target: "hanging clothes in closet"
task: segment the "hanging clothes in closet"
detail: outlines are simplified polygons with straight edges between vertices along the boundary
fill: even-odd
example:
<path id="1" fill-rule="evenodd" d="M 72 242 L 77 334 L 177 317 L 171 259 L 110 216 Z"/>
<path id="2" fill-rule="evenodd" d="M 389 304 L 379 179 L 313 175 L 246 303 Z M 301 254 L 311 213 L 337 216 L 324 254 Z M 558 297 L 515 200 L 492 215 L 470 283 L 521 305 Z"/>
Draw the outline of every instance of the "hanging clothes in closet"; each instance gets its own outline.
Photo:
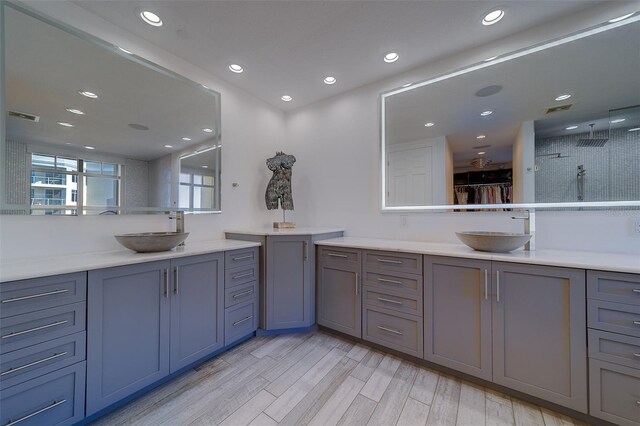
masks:
<path id="1" fill-rule="evenodd" d="M 455 185 L 455 204 L 463 205 L 476 204 L 508 204 L 512 203 L 512 196 L 513 192 L 511 183 L 499 183 L 497 184 L 469 184 Z"/>

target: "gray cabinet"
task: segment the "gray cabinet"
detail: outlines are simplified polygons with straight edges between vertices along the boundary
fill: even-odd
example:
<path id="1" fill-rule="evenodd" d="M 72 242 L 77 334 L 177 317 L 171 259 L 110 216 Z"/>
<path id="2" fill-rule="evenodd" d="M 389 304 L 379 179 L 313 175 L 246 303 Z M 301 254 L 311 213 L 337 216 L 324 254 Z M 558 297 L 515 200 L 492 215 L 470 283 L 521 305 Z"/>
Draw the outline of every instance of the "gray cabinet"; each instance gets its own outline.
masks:
<path id="1" fill-rule="evenodd" d="M 225 282 L 225 300 L 224 304 L 225 330 L 224 335 L 225 345 L 230 345 L 247 336 L 252 334 L 258 327 L 259 314 L 258 295 L 258 275 L 259 267 L 257 246 L 249 249 L 237 250 L 226 253 L 225 258 L 226 277 Z"/>
<path id="2" fill-rule="evenodd" d="M 354 249 L 345 249 L 326 247 L 320 247 L 318 251 L 319 255 L 317 300 L 318 312 L 317 318 L 318 324 L 355 337 L 362 337 L 361 325 L 362 306 L 361 301 L 361 251 Z"/>

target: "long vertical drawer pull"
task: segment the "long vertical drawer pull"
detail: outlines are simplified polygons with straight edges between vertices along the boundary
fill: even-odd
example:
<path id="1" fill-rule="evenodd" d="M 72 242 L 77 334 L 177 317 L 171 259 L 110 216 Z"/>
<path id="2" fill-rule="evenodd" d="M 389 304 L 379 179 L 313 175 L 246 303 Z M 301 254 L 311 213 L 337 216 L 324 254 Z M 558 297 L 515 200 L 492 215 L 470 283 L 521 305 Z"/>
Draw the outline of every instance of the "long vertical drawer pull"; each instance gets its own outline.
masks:
<path id="1" fill-rule="evenodd" d="M 253 258 L 253 254 L 248 254 L 250 255 L 246 255 L 235 257 L 232 258 L 233 261 L 239 261 L 241 260 Z"/>
<path id="2" fill-rule="evenodd" d="M 231 297 L 234 298 L 239 298 L 246 295 L 251 294 L 255 291 L 252 289 L 251 289 L 238 293 L 235 294 Z"/>
<path id="3" fill-rule="evenodd" d="M 401 261 L 385 259 L 382 259 L 378 258 L 377 261 L 382 263 L 395 264 L 403 264 L 403 262 Z"/>
<path id="4" fill-rule="evenodd" d="M 355 295 L 358 296 L 359 294 L 359 274 L 357 273 L 355 273 Z"/>
<path id="5" fill-rule="evenodd" d="M 249 316 L 247 317 L 246 317 L 233 323 L 233 326 L 236 326 L 253 318 L 253 316 Z"/>
<path id="6" fill-rule="evenodd" d="M 64 353 L 55 354 L 53 355 L 40 360 L 29 363 L 15 368 L 11 368 L 8 370 L 4 372 L 0 373 L 0 377 L 9 374 L 17 372 L 26 368 L 27 368 L 55 359 L 65 356 L 68 352 L 62 352 Z"/>
<path id="7" fill-rule="evenodd" d="M 381 329 L 381 330 L 389 332 L 395 334 L 399 335 L 403 335 L 403 333 L 397 330 L 392 329 L 382 326 L 377 326 L 377 328 Z"/>
<path id="8" fill-rule="evenodd" d="M 377 281 L 385 283 L 389 283 L 401 285 L 404 284 L 403 282 L 394 280 L 387 279 L 381 278 L 377 278 Z"/>
<path id="9" fill-rule="evenodd" d="M 60 405 L 66 402 L 66 399 L 59 401 L 53 401 L 50 405 L 18 419 L 13 421 L 11 420 L 3 426 L 12 426 L 17 424 L 32 417 L 47 411 Z"/>
<path id="10" fill-rule="evenodd" d="M 15 337 L 25 334 L 41 330 L 57 326 L 64 324 L 68 322 L 68 320 L 63 320 L 61 321 L 57 321 L 53 323 L 21 331 L 9 333 L 8 335 L 1 336 L 0 339 L 4 339 L 8 338 Z"/>
<path id="11" fill-rule="evenodd" d="M 347 255 L 334 253 L 328 253 L 327 255 L 331 257 L 335 257 L 347 259 L 348 257 Z"/>
<path id="12" fill-rule="evenodd" d="M 174 271 L 174 294 L 177 295 L 179 294 L 179 267 L 177 266 L 175 266 Z"/>
<path id="13" fill-rule="evenodd" d="M 500 302 L 500 278 L 499 271 L 496 271 L 496 282 L 497 296 L 496 301 L 499 302 Z"/>
<path id="14" fill-rule="evenodd" d="M 383 302 L 393 303 L 394 304 L 402 305 L 403 303 L 402 301 L 398 301 L 390 299 L 379 297 L 376 299 Z"/>
<path id="15" fill-rule="evenodd" d="M 19 297 L 3 300 L 2 299 L 1 303 L 9 303 L 41 297 L 47 296 L 64 293 L 70 291 L 67 289 L 60 289 L 62 290 L 57 290 L 49 292 L 32 295 Z"/>
<path id="16" fill-rule="evenodd" d="M 305 241 L 303 243 L 303 258 L 304 262 L 307 262 L 309 257 L 308 243 L 309 242 Z"/>
<path id="17" fill-rule="evenodd" d="M 238 279 L 250 276 L 254 275 L 253 274 L 253 272 L 248 272 L 243 274 L 232 276 L 232 279 Z"/>
<path id="18" fill-rule="evenodd" d="M 484 296 L 485 300 L 488 300 L 488 270 L 486 269 L 484 269 Z"/>
<path id="19" fill-rule="evenodd" d="M 163 294 L 166 299 L 168 296 L 169 291 L 168 274 L 168 269 L 169 268 L 165 269 L 163 273 L 164 281 L 164 290 Z"/>

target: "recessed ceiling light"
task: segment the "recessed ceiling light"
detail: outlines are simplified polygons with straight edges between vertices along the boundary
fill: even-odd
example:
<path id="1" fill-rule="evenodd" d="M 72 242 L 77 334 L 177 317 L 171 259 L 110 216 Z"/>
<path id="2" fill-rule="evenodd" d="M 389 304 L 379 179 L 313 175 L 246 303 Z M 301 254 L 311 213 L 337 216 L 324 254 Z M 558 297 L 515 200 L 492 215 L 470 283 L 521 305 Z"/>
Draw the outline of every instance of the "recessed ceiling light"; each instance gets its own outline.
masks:
<path id="1" fill-rule="evenodd" d="M 92 146 L 84 146 L 84 148 L 89 150 L 93 150 L 96 148 Z"/>
<path id="2" fill-rule="evenodd" d="M 482 24 L 486 26 L 492 25 L 497 23 L 498 22 L 503 18 L 505 14 L 504 10 L 500 9 L 496 9 L 486 14 L 482 21 Z"/>
<path id="3" fill-rule="evenodd" d="M 164 147 L 167 148 L 173 148 L 173 146 L 168 144 L 165 144 Z"/>
<path id="4" fill-rule="evenodd" d="M 483 151 L 481 151 L 476 154 L 480 155 L 484 155 L 486 153 Z"/>
<path id="5" fill-rule="evenodd" d="M 407 83 L 403 85 L 401 86 L 403 87 L 407 87 L 411 86 L 412 83 Z"/>
<path id="6" fill-rule="evenodd" d="M 88 98 L 95 99 L 99 98 L 98 97 L 98 95 L 92 92 L 88 91 L 79 91 L 78 93 Z"/>
<path id="7" fill-rule="evenodd" d="M 395 52 L 390 52 L 384 55 L 384 61 L 388 63 L 392 63 L 397 61 L 399 58 L 399 54 Z"/>
<path id="8" fill-rule="evenodd" d="M 486 110 L 488 111 L 484 111 L 479 115 L 483 116 L 487 116 L 492 114 L 494 112 L 490 110 Z"/>
<path id="9" fill-rule="evenodd" d="M 327 77 L 325 77 L 323 81 L 324 81 L 325 84 L 330 85 L 335 84 L 337 80 L 336 79 L 335 77 L 329 76 Z"/>
<path id="10" fill-rule="evenodd" d="M 494 56 L 484 59 L 485 62 L 488 62 L 498 58 L 497 54 L 496 56 Z"/>
<path id="11" fill-rule="evenodd" d="M 209 128 L 203 128 L 202 131 L 208 133 L 212 133 L 213 131 L 213 129 Z"/>
<path id="12" fill-rule="evenodd" d="M 578 126 L 577 125 L 573 125 L 565 128 L 567 129 L 565 130 L 573 130 L 578 128 Z"/>
<path id="13" fill-rule="evenodd" d="M 629 17 L 633 15 L 634 15 L 634 13 L 630 13 L 610 20 L 607 22 L 612 23 L 613 23 L 621 21 L 628 18 Z"/>
<path id="14" fill-rule="evenodd" d="M 640 127 L 634 127 L 636 128 L 632 128 L 627 131 L 631 132 L 640 131 Z"/>
<path id="15" fill-rule="evenodd" d="M 619 119 L 615 119 L 610 121 L 611 124 L 615 124 L 626 121 L 626 119 L 625 118 L 621 118 Z"/>
<path id="16" fill-rule="evenodd" d="M 432 127 L 436 124 L 432 122 L 428 122 L 423 125 L 426 127 Z"/>
<path id="17" fill-rule="evenodd" d="M 483 135 L 480 135 L 476 136 L 476 139 L 483 139 L 487 136 Z"/>
<path id="18" fill-rule="evenodd" d="M 71 145 L 71 143 L 70 142 L 66 142 L 65 145 Z"/>
<path id="19" fill-rule="evenodd" d="M 67 111 L 74 114 L 79 115 L 84 115 L 85 113 L 79 109 L 67 108 L 66 111 Z"/>
<path id="20" fill-rule="evenodd" d="M 201 86 L 206 89 L 209 89 L 209 87 L 203 84 Z"/>
<path id="21" fill-rule="evenodd" d="M 184 141 L 191 141 L 191 138 L 187 137 L 182 137 L 181 139 Z"/>
<path id="22" fill-rule="evenodd" d="M 57 122 L 57 124 L 58 124 L 65 127 L 76 127 L 72 124 L 67 122 Z"/>
<path id="23" fill-rule="evenodd" d="M 200 167 L 204 168 L 208 168 L 208 166 L 207 165 L 203 165 Z"/>
<path id="24" fill-rule="evenodd" d="M 284 102 L 288 102 L 292 101 L 292 97 L 289 95 L 283 95 L 282 97 L 281 95 L 281 100 L 286 101 Z"/>
<path id="25" fill-rule="evenodd" d="M 156 14 L 150 11 L 145 10 L 141 12 L 140 11 L 140 16 L 143 20 L 144 21 L 150 25 L 158 27 L 163 25 L 163 23 L 160 17 Z"/>
<path id="26" fill-rule="evenodd" d="M 123 52 L 128 54 L 132 54 L 132 52 L 128 50 L 118 46 L 118 49 Z"/>
<path id="27" fill-rule="evenodd" d="M 555 99 L 555 101 L 562 101 L 568 99 L 573 95 L 570 94 L 564 94 L 557 96 Z"/>
<path id="28" fill-rule="evenodd" d="M 237 64 L 232 64 L 228 66 L 229 70 L 235 73 L 241 73 L 244 71 L 242 66 L 241 66 Z"/>

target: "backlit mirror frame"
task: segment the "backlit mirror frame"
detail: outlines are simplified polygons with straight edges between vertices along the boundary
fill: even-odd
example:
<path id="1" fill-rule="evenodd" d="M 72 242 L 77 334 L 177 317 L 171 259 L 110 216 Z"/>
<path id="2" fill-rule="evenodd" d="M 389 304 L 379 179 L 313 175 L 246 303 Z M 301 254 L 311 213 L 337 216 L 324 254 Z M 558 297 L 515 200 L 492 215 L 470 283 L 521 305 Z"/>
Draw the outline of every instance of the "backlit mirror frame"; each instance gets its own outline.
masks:
<path id="1" fill-rule="evenodd" d="M 530 209 L 579 209 L 636 208 L 640 207 L 640 200 L 624 201 L 578 202 L 546 203 L 492 204 L 473 204 L 463 205 L 455 204 L 415 206 L 386 206 L 386 145 L 385 141 L 386 127 L 386 120 L 385 111 L 387 98 L 391 96 L 430 85 L 475 71 L 510 61 L 525 56 L 623 26 L 640 21 L 640 15 L 636 15 L 615 23 L 605 23 L 565 37 L 536 45 L 500 56 L 492 61 L 481 62 L 428 79 L 413 83 L 381 93 L 379 97 L 380 137 L 380 170 L 381 174 L 380 203 L 382 212 L 422 212 L 435 211 L 442 212 L 463 210 Z"/>

